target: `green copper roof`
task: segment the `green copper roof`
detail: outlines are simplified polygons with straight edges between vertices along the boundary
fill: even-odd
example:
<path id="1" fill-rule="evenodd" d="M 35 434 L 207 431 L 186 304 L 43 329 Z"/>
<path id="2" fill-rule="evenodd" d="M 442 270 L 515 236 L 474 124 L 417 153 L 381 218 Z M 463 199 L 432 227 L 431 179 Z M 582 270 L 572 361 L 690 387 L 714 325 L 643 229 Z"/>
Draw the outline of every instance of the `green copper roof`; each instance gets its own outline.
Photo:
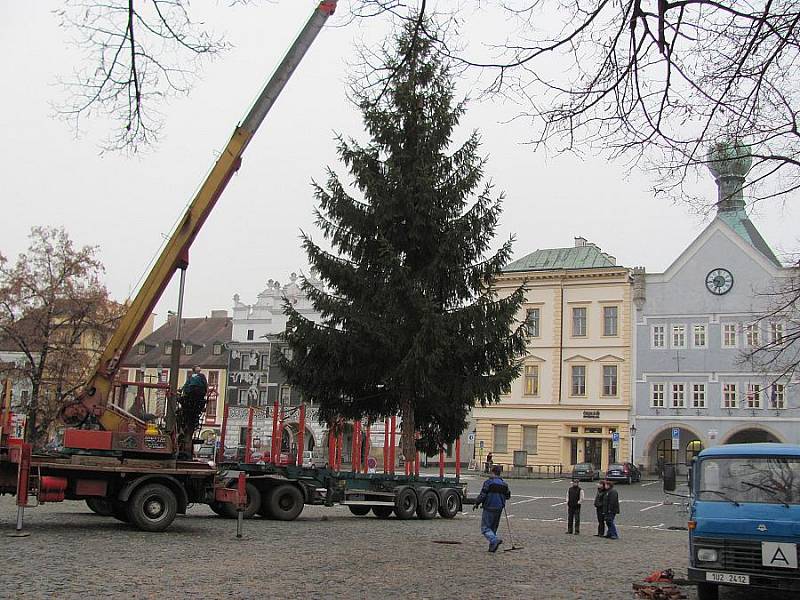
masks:
<path id="1" fill-rule="evenodd" d="M 746 242 L 752 246 L 777 266 L 783 266 L 754 225 L 748 217 L 744 209 L 719 211 L 717 217 L 729 226 Z"/>
<path id="2" fill-rule="evenodd" d="M 576 247 L 545 249 L 538 250 L 506 265 L 502 272 L 567 269 L 583 269 L 609 267 L 617 266 L 612 258 L 605 254 L 597 247 L 593 245 L 585 245 Z"/>

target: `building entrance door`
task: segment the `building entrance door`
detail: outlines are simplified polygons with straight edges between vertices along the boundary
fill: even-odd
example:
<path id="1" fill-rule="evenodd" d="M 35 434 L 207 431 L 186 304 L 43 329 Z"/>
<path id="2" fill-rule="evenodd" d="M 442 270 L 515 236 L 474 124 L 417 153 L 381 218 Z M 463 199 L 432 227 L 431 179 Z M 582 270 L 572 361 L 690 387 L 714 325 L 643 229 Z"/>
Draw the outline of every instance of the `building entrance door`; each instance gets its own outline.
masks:
<path id="1" fill-rule="evenodd" d="M 602 440 L 593 438 L 584 438 L 584 461 L 591 463 L 598 469 L 600 468 L 602 459 Z"/>

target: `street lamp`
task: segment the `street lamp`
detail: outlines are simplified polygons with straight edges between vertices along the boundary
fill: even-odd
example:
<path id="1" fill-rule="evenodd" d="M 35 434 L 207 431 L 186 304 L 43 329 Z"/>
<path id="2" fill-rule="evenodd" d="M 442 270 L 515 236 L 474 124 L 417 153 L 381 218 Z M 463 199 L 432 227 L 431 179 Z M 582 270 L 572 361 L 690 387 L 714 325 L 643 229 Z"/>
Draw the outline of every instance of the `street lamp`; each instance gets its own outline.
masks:
<path id="1" fill-rule="evenodd" d="M 637 429 L 634 423 L 630 426 L 631 446 L 631 463 L 634 464 L 635 456 L 635 437 Z"/>

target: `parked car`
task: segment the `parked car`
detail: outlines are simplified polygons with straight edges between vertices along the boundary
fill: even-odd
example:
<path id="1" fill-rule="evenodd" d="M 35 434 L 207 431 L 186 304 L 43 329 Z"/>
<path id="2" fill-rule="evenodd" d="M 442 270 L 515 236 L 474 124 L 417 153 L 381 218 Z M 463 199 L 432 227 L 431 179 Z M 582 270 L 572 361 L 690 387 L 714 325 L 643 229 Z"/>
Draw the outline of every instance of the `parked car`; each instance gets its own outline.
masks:
<path id="1" fill-rule="evenodd" d="M 302 467 L 307 467 L 314 468 L 315 464 L 313 458 L 313 451 L 303 451 L 302 462 Z"/>
<path id="2" fill-rule="evenodd" d="M 573 468 L 572 475 L 572 479 L 575 479 L 583 481 L 592 481 L 600 478 L 600 471 L 591 463 L 578 463 Z"/>
<path id="3" fill-rule="evenodd" d="M 606 474 L 606 480 L 624 481 L 629 484 L 631 483 L 641 481 L 641 473 L 637 467 L 631 463 L 627 462 L 622 463 L 613 463 L 609 464 Z"/>

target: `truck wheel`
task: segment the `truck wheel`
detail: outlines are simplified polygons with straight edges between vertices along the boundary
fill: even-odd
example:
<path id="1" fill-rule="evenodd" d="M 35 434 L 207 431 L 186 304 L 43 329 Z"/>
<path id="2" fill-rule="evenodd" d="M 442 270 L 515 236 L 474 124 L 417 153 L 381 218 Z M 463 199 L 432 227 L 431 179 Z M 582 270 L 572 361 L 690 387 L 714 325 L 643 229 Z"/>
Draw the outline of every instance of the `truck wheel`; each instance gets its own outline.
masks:
<path id="1" fill-rule="evenodd" d="M 154 532 L 160 532 L 166 530 L 173 521 L 177 512 L 177 500 L 172 490 L 163 484 L 155 483 L 143 485 L 134 491 L 132 498 L 128 503 L 128 515 L 132 524 L 143 531 Z"/>
<path id="2" fill-rule="evenodd" d="M 216 514 L 223 517 L 228 517 L 224 511 L 224 507 L 226 503 L 218 502 L 219 501 L 214 501 L 209 504 L 209 508 Z"/>
<path id="3" fill-rule="evenodd" d="M 366 516 L 370 510 L 370 506 L 360 505 L 348 505 L 349 510 L 353 515 L 360 516 Z"/>
<path id="4" fill-rule="evenodd" d="M 243 513 L 244 519 L 250 519 L 260 510 L 262 501 L 262 496 L 257 487 L 253 484 L 248 482 L 246 485 L 247 503 Z M 220 508 L 220 515 L 227 518 L 238 518 L 238 513 L 236 505 L 231 503 L 217 503 Z M 236 487 L 235 484 L 227 487 Z"/>
<path id="5" fill-rule="evenodd" d="M 417 497 L 415 491 L 409 487 L 405 487 L 397 490 L 395 497 L 395 507 L 394 511 L 397 518 L 402 520 L 405 519 L 410 519 L 414 514 L 417 508 Z"/>
<path id="6" fill-rule="evenodd" d="M 461 504 L 460 497 L 457 491 L 453 489 L 446 489 L 441 491 L 441 497 L 438 509 L 439 514 L 442 518 L 451 519 L 455 517 L 461 508 Z"/>
<path id="7" fill-rule="evenodd" d="M 98 515 L 107 517 L 113 515 L 113 508 L 112 503 L 108 498 L 93 497 L 86 499 L 86 503 L 89 509 Z"/>
<path id="8" fill-rule="evenodd" d="M 117 500 L 112 500 L 111 503 L 112 516 L 116 519 L 122 522 L 126 523 L 130 523 L 130 518 L 128 512 L 128 503 Z"/>
<path id="9" fill-rule="evenodd" d="M 705 583 L 698 583 L 697 588 L 698 596 L 698 600 L 718 600 L 719 596 L 719 586 L 715 584 Z"/>
<path id="10" fill-rule="evenodd" d="M 390 518 L 394 511 L 393 507 L 385 506 L 373 506 L 371 510 L 375 515 L 377 517 L 381 519 L 385 519 Z"/>
<path id="11" fill-rule="evenodd" d="M 435 490 L 431 489 L 427 489 L 421 493 L 416 511 L 417 517 L 420 519 L 426 520 L 435 518 L 437 514 L 439 506 L 439 497 Z"/>
<path id="12" fill-rule="evenodd" d="M 296 519 L 302 511 L 304 506 L 303 496 L 299 489 L 293 485 L 289 484 L 283 484 L 272 489 L 268 498 L 268 509 L 272 517 L 278 520 L 289 521 Z"/>

